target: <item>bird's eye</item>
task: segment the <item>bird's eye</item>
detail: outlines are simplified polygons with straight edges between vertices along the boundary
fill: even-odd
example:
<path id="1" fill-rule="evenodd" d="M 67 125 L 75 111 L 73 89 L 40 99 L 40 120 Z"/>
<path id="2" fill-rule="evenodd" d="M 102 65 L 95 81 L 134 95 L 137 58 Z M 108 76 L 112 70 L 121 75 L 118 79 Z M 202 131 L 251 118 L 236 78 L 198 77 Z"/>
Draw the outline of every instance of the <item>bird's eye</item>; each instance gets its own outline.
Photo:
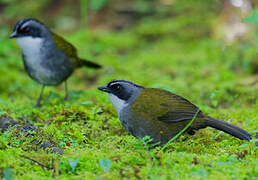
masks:
<path id="1" fill-rule="evenodd" d="M 24 32 L 29 32 L 30 30 L 30 28 L 28 27 L 26 27 L 21 30 Z"/>
<path id="2" fill-rule="evenodd" d="M 122 87 L 118 84 L 114 84 L 116 85 L 112 85 L 111 88 L 115 91 L 119 91 L 121 88 Z"/>

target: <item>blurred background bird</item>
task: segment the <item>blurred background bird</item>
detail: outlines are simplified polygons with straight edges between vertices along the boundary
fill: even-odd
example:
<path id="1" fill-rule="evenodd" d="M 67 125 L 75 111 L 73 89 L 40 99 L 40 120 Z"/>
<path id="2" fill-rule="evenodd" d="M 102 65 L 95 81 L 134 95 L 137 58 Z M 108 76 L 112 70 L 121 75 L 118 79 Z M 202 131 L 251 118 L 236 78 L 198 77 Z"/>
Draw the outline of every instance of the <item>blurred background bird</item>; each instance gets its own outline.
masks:
<path id="1" fill-rule="evenodd" d="M 45 86 L 55 86 L 65 82 L 65 92 L 66 94 L 64 99 L 68 100 L 69 97 L 67 84 L 67 80 L 72 73 L 75 69 L 84 66 L 97 69 L 102 67 L 95 63 L 78 57 L 76 48 L 71 44 L 65 40 L 61 37 L 49 30 L 44 24 L 39 21 L 35 19 L 30 18 L 26 18 L 18 21 L 15 26 L 11 35 L 10 34 L 10 38 L 16 38 L 17 43 L 22 51 L 22 56 L 24 64 L 25 69 L 29 76 L 34 80 L 43 85 L 39 97 L 37 101 L 36 106 L 40 106 L 40 104 Z"/>

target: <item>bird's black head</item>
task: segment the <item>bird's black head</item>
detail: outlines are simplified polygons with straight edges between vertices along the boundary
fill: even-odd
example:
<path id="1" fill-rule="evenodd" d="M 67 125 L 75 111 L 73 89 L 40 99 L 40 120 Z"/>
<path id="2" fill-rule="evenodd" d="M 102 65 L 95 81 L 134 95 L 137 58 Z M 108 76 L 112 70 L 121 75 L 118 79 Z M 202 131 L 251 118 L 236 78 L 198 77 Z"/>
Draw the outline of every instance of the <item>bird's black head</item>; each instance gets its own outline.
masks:
<path id="1" fill-rule="evenodd" d="M 9 36 L 10 38 L 27 37 L 41 37 L 49 31 L 45 25 L 39 21 L 35 19 L 30 18 L 26 18 L 26 19 L 19 20 L 16 24 L 11 35 Z"/>
<path id="2" fill-rule="evenodd" d="M 132 97 L 138 93 L 139 89 L 145 88 L 142 86 L 126 80 L 112 80 L 106 85 L 99 87 L 98 89 L 105 92 L 109 94 L 111 94 L 115 96 L 121 100 L 126 101 L 130 99 Z"/>

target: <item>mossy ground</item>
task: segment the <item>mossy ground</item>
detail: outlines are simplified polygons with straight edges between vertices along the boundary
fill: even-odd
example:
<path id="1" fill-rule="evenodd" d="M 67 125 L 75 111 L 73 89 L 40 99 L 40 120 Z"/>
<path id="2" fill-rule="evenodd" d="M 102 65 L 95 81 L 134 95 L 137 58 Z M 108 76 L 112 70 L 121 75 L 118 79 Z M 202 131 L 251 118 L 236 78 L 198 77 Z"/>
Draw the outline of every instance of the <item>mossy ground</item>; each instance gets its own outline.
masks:
<path id="1" fill-rule="evenodd" d="M 84 68 L 77 70 L 69 80 L 70 100 L 65 102 L 63 86 L 45 88 L 43 106 L 39 108 L 34 108 L 41 86 L 30 79 L 24 71 L 20 52 L 15 42 L 7 39 L 10 29 L 1 29 L 0 66 L 0 114 L 9 116 L 21 122 L 27 120 L 38 126 L 61 147 L 65 150 L 64 155 L 48 154 L 42 150 L 30 148 L 26 138 L 21 134 L 17 135 L 14 131 L 10 130 L 0 134 L 0 167 L 9 169 L 1 169 L 1 173 L 8 174 L 9 170 L 15 179 L 121 179 L 220 179 L 258 179 L 257 158 L 257 148 L 254 141 L 248 142 L 239 140 L 229 135 L 210 128 L 201 130 L 193 136 L 184 135 L 169 145 L 165 152 L 158 154 L 159 148 L 147 150 L 147 145 L 141 140 L 135 138 L 124 130 L 106 94 L 95 89 L 113 79 L 127 79 L 145 86 L 167 89 L 185 97 L 198 106 L 206 113 L 214 117 L 230 122 L 243 128 L 255 135 L 258 128 L 258 100 L 257 85 L 241 83 L 252 76 L 245 65 L 244 60 L 248 55 L 248 48 L 240 44 L 224 47 L 218 42 L 206 36 L 199 37 L 185 33 L 182 29 L 176 34 L 168 34 L 148 28 L 148 23 L 132 29 L 119 32 L 105 31 L 80 31 L 62 35 L 77 47 L 81 57 L 91 59 L 103 65 L 104 69 L 96 71 Z M 27 159 L 23 156 L 28 157 L 47 166 L 49 170 Z M 163 25 L 167 25 L 166 21 Z"/>

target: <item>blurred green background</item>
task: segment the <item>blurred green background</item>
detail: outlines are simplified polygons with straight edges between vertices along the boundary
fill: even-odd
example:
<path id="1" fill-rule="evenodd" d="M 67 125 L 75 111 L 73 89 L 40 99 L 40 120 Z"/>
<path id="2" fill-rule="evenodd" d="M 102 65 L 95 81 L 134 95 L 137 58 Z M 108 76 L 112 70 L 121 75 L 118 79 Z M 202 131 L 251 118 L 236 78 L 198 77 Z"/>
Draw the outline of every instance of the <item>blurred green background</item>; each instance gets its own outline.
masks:
<path id="1" fill-rule="evenodd" d="M 7 39 L 16 21 L 22 18 L 31 17 L 39 19 L 54 31 L 76 46 L 81 56 L 103 64 L 106 68 L 96 76 L 94 71 L 88 70 L 79 70 L 77 74 L 78 86 L 84 85 L 78 78 L 84 79 L 92 84 L 97 83 L 98 77 L 103 84 L 113 78 L 126 78 L 146 85 L 169 86 L 179 86 L 183 89 L 187 83 L 197 87 L 196 91 L 200 92 L 204 87 L 209 92 L 203 92 L 196 97 L 207 99 L 211 91 L 215 91 L 216 97 L 232 98 L 219 93 L 223 91 L 235 91 L 234 86 L 241 85 L 245 90 L 247 85 L 253 88 L 257 87 L 258 60 L 257 53 L 257 3 L 246 0 L 199 0 L 195 1 L 181 0 L 133 0 L 129 2 L 125 0 L 86 0 L 64 1 L 58 0 L 54 1 L 46 0 L 35 1 L 31 0 L 0 0 L 0 27 L 1 47 L 0 51 L 1 61 L 0 73 L 7 75 L 1 77 L 0 91 L 10 95 L 14 93 L 15 97 L 18 91 L 27 92 L 29 87 L 36 85 L 27 78 L 27 74 L 23 72 L 23 67 L 20 53 L 15 42 Z M 205 77 L 214 82 L 209 84 L 205 81 L 198 82 L 196 81 Z M 227 79 L 234 80 L 235 84 L 230 81 L 227 86 Z M 190 95 L 194 88 L 186 94 Z M 227 104 L 226 101 L 222 101 L 221 104 Z M 251 95 L 252 92 L 245 92 Z M 233 103 L 233 99 L 228 104 Z"/>
<path id="2" fill-rule="evenodd" d="M 77 0 L 70 1 L 65 0 L 0 0 L 0 116 L 9 116 L 20 122 L 28 121 L 42 128 L 66 153 L 62 156 L 55 156 L 29 145 L 32 141 L 23 135 L 12 129 L 0 134 L 0 175 L 6 174 L 7 179 L 12 176 L 18 179 L 46 179 L 50 177 L 60 179 L 122 179 L 249 179 L 257 179 L 257 148 L 254 142 L 244 142 L 209 128 L 202 130 L 193 136 L 183 136 L 169 146 L 167 151 L 155 159 L 156 150 L 146 151 L 146 145 L 124 131 L 107 96 L 95 89 L 100 85 L 105 84 L 112 79 L 127 79 L 147 87 L 162 88 L 176 93 L 185 97 L 198 106 L 206 113 L 212 116 L 235 124 L 251 132 L 254 136 L 257 132 L 258 86 L 258 20 L 257 1 L 245 0 Z M 69 80 L 71 99 L 67 102 L 63 101 L 64 91 L 63 85 L 56 87 L 48 87 L 44 94 L 43 107 L 33 108 L 40 90 L 40 85 L 29 78 L 24 69 L 20 51 L 15 41 L 8 38 L 16 21 L 27 17 L 31 17 L 39 19 L 55 32 L 73 44 L 78 50 L 79 55 L 101 64 L 104 68 L 99 71 L 84 68 L 77 70 Z M 50 167 L 47 171 L 22 157 L 24 154 Z"/>

